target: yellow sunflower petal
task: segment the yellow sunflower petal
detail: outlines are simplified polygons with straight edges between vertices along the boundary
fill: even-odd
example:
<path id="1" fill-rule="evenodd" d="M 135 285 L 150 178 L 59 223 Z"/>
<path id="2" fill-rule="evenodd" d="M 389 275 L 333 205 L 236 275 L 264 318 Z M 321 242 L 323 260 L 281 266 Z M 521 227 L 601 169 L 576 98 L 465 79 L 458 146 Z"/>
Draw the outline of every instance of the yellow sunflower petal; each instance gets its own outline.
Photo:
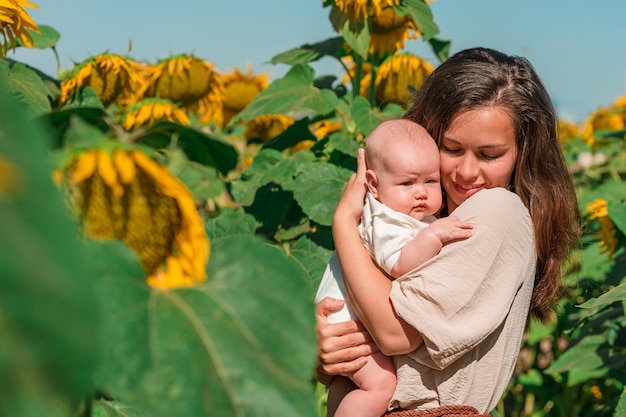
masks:
<path id="1" fill-rule="evenodd" d="M 148 283 L 151 287 L 161 289 L 167 289 L 185 287 L 191 286 L 193 283 L 184 275 L 178 259 L 170 255 L 166 260 L 165 268 L 160 268 L 156 273 L 148 278 Z"/>
<path id="2" fill-rule="evenodd" d="M 0 4 L 0 33 L 4 41 L 0 47 L 0 57 L 4 57 L 9 48 L 14 48 L 18 45 L 16 40 L 20 40 L 25 46 L 31 48 L 33 47 L 32 38 L 28 30 L 33 31 L 37 33 L 41 33 L 37 25 L 26 11 L 25 7 L 39 9 L 38 5 L 25 0 L 3 0 Z"/>
<path id="3" fill-rule="evenodd" d="M 136 175 L 136 169 L 132 159 L 126 152 L 120 149 L 114 151 L 112 160 L 115 167 L 117 171 L 120 182 L 124 184 L 130 184 L 134 179 Z"/>
<path id="4" fill-rule="evenodd" d="M 92 176 L 96 170 L 97 164 L 96 151 L 92 150 L 87 150 L 80 154 L 77 163 L 76 168 L 72 174 L 71 173 L 70 182 L 73 184 L 77 184 Z"/>
<path id="5" fill-rule="evenodd" d="M 123 188 L 118 181 L 116 168 L 115 170 L 109 153 L 103 150 L 96 151 L 98 172 L 100 176 L 103 180 L 106 185 L 112 190 L 115 197 L 118 198 L 122 196 L 124 192 Z"/>

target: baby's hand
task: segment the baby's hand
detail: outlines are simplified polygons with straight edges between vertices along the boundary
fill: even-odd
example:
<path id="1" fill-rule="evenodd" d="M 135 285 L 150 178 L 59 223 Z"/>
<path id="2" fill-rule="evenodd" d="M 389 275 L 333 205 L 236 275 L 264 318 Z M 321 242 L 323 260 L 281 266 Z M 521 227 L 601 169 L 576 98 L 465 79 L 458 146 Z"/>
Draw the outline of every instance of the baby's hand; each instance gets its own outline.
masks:
<path id="1" fill-rule="evenodd" d="M 472 236 L 474 227 L 472 223 L 461 221 L 457 216 L 450 216 L 438 219 L 429 225 L 428 227 L 440 240 L 442 244 L 453 242 L 451 241 L 466 239 Z"/>

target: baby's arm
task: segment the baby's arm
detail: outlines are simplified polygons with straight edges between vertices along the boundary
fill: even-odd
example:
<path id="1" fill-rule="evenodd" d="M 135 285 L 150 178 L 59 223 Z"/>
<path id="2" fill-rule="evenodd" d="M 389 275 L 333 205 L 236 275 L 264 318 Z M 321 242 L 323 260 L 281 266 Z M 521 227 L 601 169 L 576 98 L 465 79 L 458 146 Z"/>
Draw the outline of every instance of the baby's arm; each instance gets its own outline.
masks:
<path id="1" fill-rule="evenodd" d="M 410 271 L 427 260 L 438 254 L 444 244 L 457 240 L 465 239 L 469 238 L 472 234 L 473 225 L 468 222 L 462 222 L 457 216 L 451 216 L 438 219 L 417 234 L 415 238 L 407 243 L 401 250 L 398 261 L 394 266 L 390 274 L 396 278 Z"/>

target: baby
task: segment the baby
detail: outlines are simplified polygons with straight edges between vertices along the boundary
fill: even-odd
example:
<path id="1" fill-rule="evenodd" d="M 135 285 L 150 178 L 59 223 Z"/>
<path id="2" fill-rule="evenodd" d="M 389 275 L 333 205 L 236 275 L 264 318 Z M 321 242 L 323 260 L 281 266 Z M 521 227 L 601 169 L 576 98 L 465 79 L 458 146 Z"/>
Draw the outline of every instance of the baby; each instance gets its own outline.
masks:
<path id="1" fill-rule="evenodd" d="M 366 142 L 367 180 L 368 190 L 359 229 L 363 243 L 379 266 L 393 279 L 403 275 L 439 253 L 444 244 L 471 236 L 473 225 L 452 216 L 439 219 L 435 217 L 442 205 L 439 165 L 439 150 L 434 140 L 422 126 L 406 119 L 392 119 L 380 123 L 371 133 Z M 391 358 L 377 352 L 369 357 L 368 364 L 353 374 L 347 375 L 358 387 L 341 398 L 345 390 L 345 382 L 338 376 L 330 385 L 328 399 L 328 417 L 365 416 L 380 417 L 387 409 L 388 403 L 395 389 L 395 371 Z M 334 253 L 322 278 L 316 297 L 316 303 L 327 297 L 345 300 L 344 308 L 328 316 L 330 323 L 359 319 L 346 301 L 340 265 Z"/>

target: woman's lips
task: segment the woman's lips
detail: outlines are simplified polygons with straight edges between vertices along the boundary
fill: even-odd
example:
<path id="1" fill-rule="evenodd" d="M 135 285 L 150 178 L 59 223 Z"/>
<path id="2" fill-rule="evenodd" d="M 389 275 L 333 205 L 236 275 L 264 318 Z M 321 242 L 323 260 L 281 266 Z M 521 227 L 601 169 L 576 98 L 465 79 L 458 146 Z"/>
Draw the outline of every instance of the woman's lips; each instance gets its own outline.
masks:
<path id="1" fill-rule="evenodd" d="M 482 185 L 477 186 L 475 185 L 469 186 L 465 186 L 458 184 L 455 183 L 454 186 L 455 189 L 458 194 L 466 197 L 466 198 L 474 194 L 480 190 L 485 187 Z"/>

